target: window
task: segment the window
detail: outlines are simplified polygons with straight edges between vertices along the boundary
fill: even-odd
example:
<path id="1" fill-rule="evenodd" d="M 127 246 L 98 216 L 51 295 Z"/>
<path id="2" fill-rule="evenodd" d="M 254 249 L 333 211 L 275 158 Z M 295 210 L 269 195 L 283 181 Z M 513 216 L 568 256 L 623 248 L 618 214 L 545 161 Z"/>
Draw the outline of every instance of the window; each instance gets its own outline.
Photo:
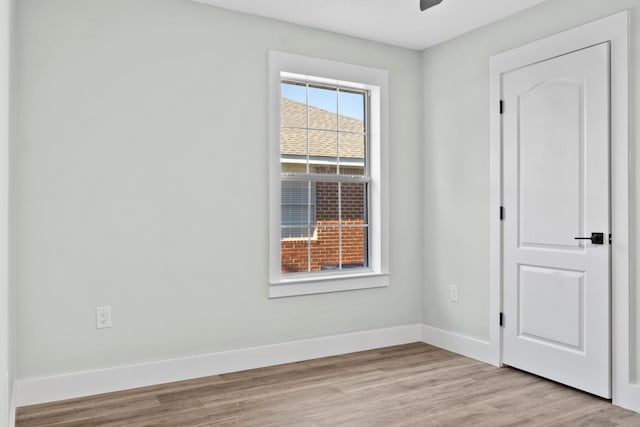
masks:
<path id="1" fill-rule="evenodd" d="M 270 296 L 275 297 L 384 286 L 388 285 L 386 238 L 386 155 L 386 71 L 271 51 L 270 58 L 271 115 L 270 154 Z"/>
<path id="2" fill-rule="evenodd" d="M 368 91 L 354 90 L 335 86 L 311 84 L 307 82 L 288 79 L 281 82 L 280 113 L 281 215 L 281 241 L 280 254 L 281 274 L 321 271 L 337 271 L 368 266 L 368 187 L 370 180 L 366 163 L 368 137 L 366 128 L 368 105 Z"/>

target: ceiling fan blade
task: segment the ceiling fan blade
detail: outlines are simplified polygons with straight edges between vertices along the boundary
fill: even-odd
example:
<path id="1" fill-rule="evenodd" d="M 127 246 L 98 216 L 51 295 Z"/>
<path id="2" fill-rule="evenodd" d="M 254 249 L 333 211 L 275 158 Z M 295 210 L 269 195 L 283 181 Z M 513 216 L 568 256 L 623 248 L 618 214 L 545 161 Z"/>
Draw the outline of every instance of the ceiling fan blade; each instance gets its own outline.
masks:
<path id="1" fill-rule="evenodd" d="M 441 3 L 444 0 L 420 0 L 420 7 L 421 11 L 424 11 L 429 8 L 437 5 Z"/>

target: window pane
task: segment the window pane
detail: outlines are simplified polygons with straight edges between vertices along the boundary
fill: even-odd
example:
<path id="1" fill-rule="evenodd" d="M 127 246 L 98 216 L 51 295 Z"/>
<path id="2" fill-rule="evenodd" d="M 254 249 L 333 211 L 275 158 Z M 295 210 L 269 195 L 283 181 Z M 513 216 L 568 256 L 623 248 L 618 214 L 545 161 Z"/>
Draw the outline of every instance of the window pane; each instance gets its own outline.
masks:
<path id="1" fill-rule="evenodd" d="M 284 98 L 296 101 L 300 103 L 306 104 L 306 84 L 302 83 L 290 82 L 281 82 L 281 97 Z"/>
<path id="2" fill-rule="evenodd" d="M 281 83 L 281 125 L 284 126 L 307 127 L 306 86 L 287 83 Z"/>
<path id="3" fill-rule="evenodd" d="M 301 205 L 306 206 L 308 203 L 310 185 L 313 194 L 313 184 L 306 181 L 281 181 L 281 204 L 292 205 Z M 313 201 L 314 195 L 312 194 L 312 203 Z"/>
<path id="4" fill-rule="evenodd" d="M 339 133 L 339 146 L 340 168 L 340 174 L 347 175 L 358 175 L 360 176 L 365 174 L 365 136 L 361 134 Z"/>
<path id="5" fill-rule="evenodd" d="M 307 238 L 315 232 L 316 202 L 315 183 L 311 183 L 304 181 L 283 181 L 281 184 L 281 238 L 285 239 L 298 238 Z"/>
<path id="6" fill-rule="evenodd" d="M 320 129 L 337 130 L 337 90 L 310 86 L 309 89 L 309 127 L 313 129 Z"/>
<path id="7" fill-rule="evenodd" d="M 337 133 L 334 131 L 325 131 L 309 130 L 309 150 L 310 162 L 313 166 L 310 171 L 313 173 L 326 173 L 335 174 L 337 165 Z"/>
<path id="8" fill-rule="evenodd" d="M 365 129 L 364 123 L 365 109 L 365 94 L 356 92 L 340 91 L 339 94 L 339 112 L 338 125 L 340 131 L 346 131 L 363 133 Z"/>
<path id="9" fill-rule="evenodd" d="M 309 247 L 309 239 L 303 239 L 299 240 L 281 240 L 281 274 L 300 272 L 305 272 L 309 271 L 308 265 L 309 253 L 308 251 Z"/>
<path id="10" fill-rule="evenodd" d="M 295 225 L 303 225 L 307 226 L 309 223 L 308 219 L 309 215 L 309 210 L 308 206 L 304 205 L 299 206 L 295 205 L 286 205 L 282 204 L 282 226 Z"/>
<path id="11" fill-rule="evenodd" d="M 339 265 L 339 226 L 319 226 L 317 228 L 317 240 L 312 241 L 311 250 L 311 271 L 333 270 L 337 270 Z"/>
<path id="12" fill-rule="evenodd" d="M 281 128 L 280 144 L 281 166 L 281 172 L 306 172 L 307 142 L 307 131 L 303 129 Z"/>
<path id="13" fill-rule="evenodd" d="M 316 218 L 318 226 L 325 225 L 339 225 L 338 195 L 338 182 L 316 182 Z"/>
<path id="14" fill-rule="evenodd" d="M 342 224 L 355 225 L 363 225 L 367 223 L 366 213 L 367 191 L 367 183 L 341 183 L 341 216 Z"/>
<path id="15" fill-rule="evenodd" d="M 342 267 L 345 271 L 351 268 L 367 267 L 367 257 L 366 248 L 368 227 L 354 227 L 346 226 L 342 228 Z"/>

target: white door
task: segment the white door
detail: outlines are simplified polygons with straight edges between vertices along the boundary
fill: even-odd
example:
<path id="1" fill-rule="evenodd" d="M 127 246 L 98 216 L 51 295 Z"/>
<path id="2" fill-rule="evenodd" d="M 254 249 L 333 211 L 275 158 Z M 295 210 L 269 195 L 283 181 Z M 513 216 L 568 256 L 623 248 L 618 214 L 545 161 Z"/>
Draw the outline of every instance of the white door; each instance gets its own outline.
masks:
<path id="1" fill-rule="evenodd" d="M 503 117 L 503 199 L 505 211 L 503 226 L 503 302 L 504 306 L 503 363 L 606 398 L 611 397 L 610 376 L 610 295 L 609 114 L 609 43 L 604 43 L 504 73 L 502 81 Z M 602 243 L 596 234 L 593 241 L 575 239 L 591 237 L 592 233 L 602 233 Z"/>

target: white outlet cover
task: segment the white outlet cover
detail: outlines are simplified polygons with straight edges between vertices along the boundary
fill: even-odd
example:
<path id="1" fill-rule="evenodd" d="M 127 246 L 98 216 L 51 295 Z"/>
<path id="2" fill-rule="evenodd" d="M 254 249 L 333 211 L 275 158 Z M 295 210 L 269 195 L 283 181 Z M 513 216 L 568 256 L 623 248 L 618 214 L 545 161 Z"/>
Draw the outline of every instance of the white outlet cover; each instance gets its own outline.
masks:
<path id="1" fill-rule="evenodd" d="M 110 328 L 112 326 L 111 315 L 111 306 L 104 306 L 102 307 L 96 307 L 96 329 L 106 328 Z"/>
<path id="2" fill-rule="evenodd" d="M 459 289 L 458 285 L 451 285 L 450 290 L 450 301 L 453 302 L 459 302 L 459 292 L 458 294 Z"/>

